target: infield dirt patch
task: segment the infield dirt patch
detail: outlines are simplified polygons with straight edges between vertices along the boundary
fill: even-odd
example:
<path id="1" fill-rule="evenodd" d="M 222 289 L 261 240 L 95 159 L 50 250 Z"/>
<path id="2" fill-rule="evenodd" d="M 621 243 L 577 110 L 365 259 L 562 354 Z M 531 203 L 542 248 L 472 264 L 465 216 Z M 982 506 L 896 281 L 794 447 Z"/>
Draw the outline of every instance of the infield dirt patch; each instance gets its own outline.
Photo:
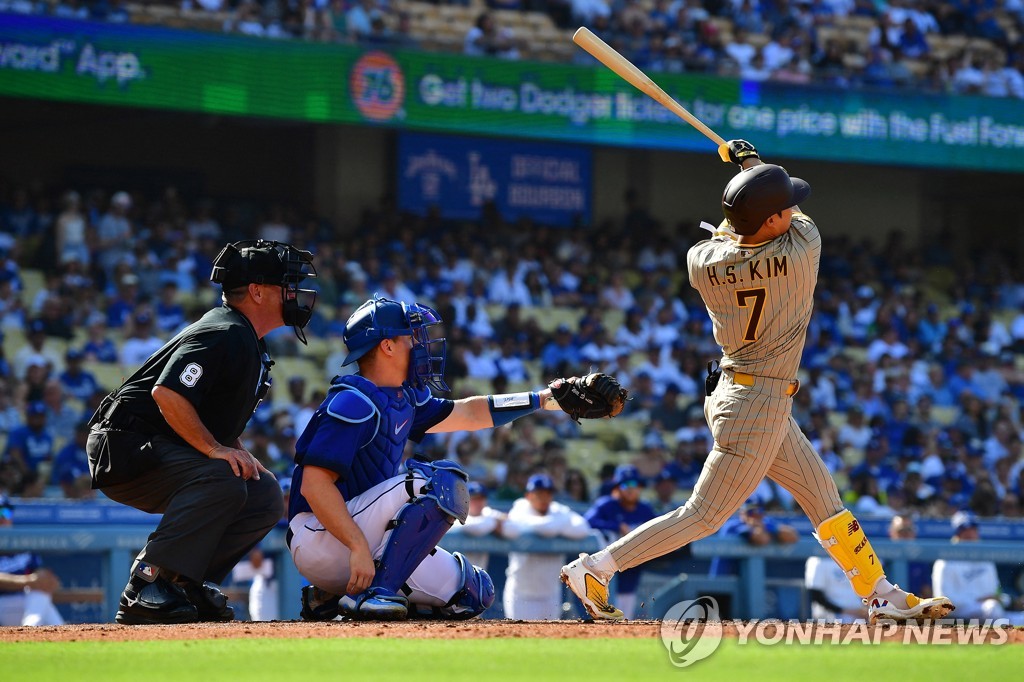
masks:
<path id="1" fill-rule="evenodd" d="M 132 641 L 273 638 L 361 638 L 440 639 L 533 638 L 558 639 L 624 638 L 660 638 L 661 621 L 638 621 L 615 623 L 580 621 L 541 621 L 477 620 L 453 622 L 411 621 L 392 623 L 344 622 L 310 623 L 297 621 L 208 623 L 188 625 L 128 626 L 113 624 L 89 624 L 39 627 L 0 627 L 0 642 Z M 726 637 L 738 637 L 740 630 L 735 623 L 727 622 L 720 625 L 705 625 L 707 634 L 719 631 Z M 1006 634 L 1008 643 L 1024 644 L 1024 628 L 1008 628 Z M 896 628 L 881 638 L 885 641 L 903 641 L 902 628 Z M 843 632 L 847 632 L 851 626 L 841 626 Z M 993 634 L 989 631 L 985 638 L 991 639 Z"/>

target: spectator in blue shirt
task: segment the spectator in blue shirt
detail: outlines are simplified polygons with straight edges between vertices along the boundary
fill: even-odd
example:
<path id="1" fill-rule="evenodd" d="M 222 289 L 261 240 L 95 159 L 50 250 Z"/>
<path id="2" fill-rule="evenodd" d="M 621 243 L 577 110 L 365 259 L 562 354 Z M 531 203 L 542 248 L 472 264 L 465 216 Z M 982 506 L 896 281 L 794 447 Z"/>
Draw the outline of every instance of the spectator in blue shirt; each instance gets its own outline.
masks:
<path id="1" fill-rule="evenodd" d="M 657 516 L 653 508 L 648 504 L 640 500 L 641 489 L 644 483 L 637 468 L 630 465 L 621 465 L 616 470 L 611 493 L 598 499 L 586 513 L 584 517 L 593 529 L 598 530 L 611 542 L 616 540 Z M 636 594 L 642 570 L 641 566 L 619 573 L 617 586 L 618 590 L 616 603 L 627 619 L 634 617 L 636 610 Z"/>
<path id="2" fill-rule="evenodd" d="M 87 359 L 102 363 L 116 363 L 118 359 L 118 350 L 116 344 L 107 336 L 106 327 L 102 319 L 96 319 L 88 325 L 88 340 L 82 348 L 82 352 Z"/>
<path id="3" fill-rule="evenodd" d="M 85 448 L 90 428 L 85 420 L 76 425 L 73 438 L 58 452 L 54 460 L 51 480 L 51 484 L 61 488 L 66 498 L 73 499 L 90 499 L 94 497 L 94 492 L 91 487 L 91 481 L 88 458 Z"/>
<path id="4" fill-rule="evenodd" d="M 159 330 L 164 333 L 175 334 L 185 325 L 185 312 L 183 307 L 178 301 L 178 284 L 173 281 L 166 281 L 161 288 L 159 298 L 155 307 L 156 324 Z"/>
<path id="5" fill-rule="evenodd" d="M 889 447 L 888 440 L 883 436 L 876 435 L 868 443 L 865 450 L 865 457 L 863 462 L 852 469 L 849 474 L 851 480 L 860 476 L 867 476 L 876 480 L 879 490 L 888 490 L 890 486 L 899 482 L 900 474 L 886 461 L 889 454 Z"/>
<path id="6" fill-rule="evenodd" d="M 573 333 L 567 325 L 561 323 L 556 330 L 553 340 L 546 344 L 541 353 L 541 366 L 544 374 L 554 376 L 571 375 L 579 364 L 581 360 L 579 349 L 573 341 Z"/>
<path id="7" fill-rule="evenodd" d="M 139 279 L 137 275 L 129 272 L 122 275 L 118 283 L 116 294 L 106 309 L 106 321 L 109 328 L 123 328 L 130 318 L 138 301 L 139 296 L 138 291 Z"/>
<path id="8" fill-rule="evenodd" d="M 81 349 L 69 349 L 65 356 L 65 371 L 59 375 L 59 381 L 66 394 L 85 403 L 89 398 L 99 387 L 98 382 L 93 374 L 83 369 L 85 354 Z"/>
<path id="9" fill-rule="evenodd" d="M 40 475 L 40 464 L 53 462 L 54 439 L 47 426 L 47 407 L 40 400 L 29 403 L 26 409 L 26 424 L 12 431 L 9 435 L 3 459 L 3 472 L 0 477 L 6 479 L 2 483 L 10 483 L 12 492 L 25 497 L 40 496 L 46 483 L 46 477 Z"/>
<path id="10" fill-rule="evenodd" d="M 691 439 L 687 440 L 680 438 L 676 446 L 673 460 L 666 465 L 665 470 L 673 479 L 678 487 L 685 490 L 692 490 L 703 467 L 703 460 L 697 457 L 705 457 L 709 449 L 704 438 L 694 433 Z"/>
<path id="11" fill-rule="evenodd" d="M 739 537 L 752 546 L 764 546 L 775 542 L 781 544 L 792 544 L 798 540 L 798 533 L 790 526 L 778 523 L 773 519 L 765 516 L 763 507 L 759 502 L 747 501 L 736 515 L 727 520 L 717 534 L 722 537 Z M 709 576 L 714 577 L 736 574 L 738 570 L 735 560 L 716 557 L 711 562 Z"/>

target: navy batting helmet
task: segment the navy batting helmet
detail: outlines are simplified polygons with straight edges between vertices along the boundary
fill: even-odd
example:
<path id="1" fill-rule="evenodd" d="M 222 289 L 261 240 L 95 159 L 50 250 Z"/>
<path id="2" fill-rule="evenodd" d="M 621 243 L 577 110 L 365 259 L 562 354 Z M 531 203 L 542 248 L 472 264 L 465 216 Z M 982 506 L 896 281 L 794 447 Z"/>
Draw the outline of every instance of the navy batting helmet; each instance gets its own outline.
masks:
<path id="1" fill-rule="evenodd" d="M 791 178 L 782 166 L 770 164 L 762 164 L 742 171 L 733 177 L 724 189 L 722 200 L 723 212 L 735 232 L 741 235 L 750 235 L 756 233 L 770 216 L 796 205 L 810 194 L 810 185 L 800 178 Z"/>
<path id="2" fill-rule="evenodd" d="M 408 382 L 415 387 L 425 384 L 436 390 L 445 391 L 450 390 L 443 378 L 445 361 L 445 338 L 430 340 L 428 327 L 441 323 L 440 315 L 431 308 L 417 304 L 391 300 L 376 295 L 359 307 L 347 320 L 343 336 L 348 352 L 342 366 L 356 362 L 384 339 L 407 335 L 412 336 L 413 344 L 410 361 Z"/>

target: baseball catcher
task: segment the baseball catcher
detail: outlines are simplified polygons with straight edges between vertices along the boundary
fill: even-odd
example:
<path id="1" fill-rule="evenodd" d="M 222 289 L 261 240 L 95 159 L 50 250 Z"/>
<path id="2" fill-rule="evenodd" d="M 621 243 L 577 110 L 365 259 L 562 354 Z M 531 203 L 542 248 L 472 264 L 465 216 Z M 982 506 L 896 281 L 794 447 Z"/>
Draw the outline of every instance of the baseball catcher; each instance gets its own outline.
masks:
<path id="1" fill-rule="evenodd" d="M 406 441 L 419 442 L 426 434 L 497 427 L 541 409 L 563 409 L 577 420 L 617 415 L 626 394 L 612 377 L 596 374 L 552 382 L 552 387 L 533 392 L 479 396 L 454 401 L 434 396 L 432 392 L 449 390 L 444 381 L 445 339 L 430 339 L 429 328 L 442 322 L 436 312 L 426 306 L 374 297 L 357 309 L 347 321 L 343 337 L 348 351 L 344 364 L 358 363 L 357 374 L 334 378 L 325 399 L 298 440 L 289 504 L 287 542 L 297 569 L 312 584 L 302 590 L 302 617 L 307 620 L 330 620 L 341 614 L 353 619 L 396 620 L 414 616 L 461 620 L 479 615 L 491 605 L 496 595 L 490 575 L 461 555 L 436 547 L 456 520 L 464 523 L 469 509 L 468 476 L 455 461 L 424 462 L 413 459 L 403 464 Z"/>

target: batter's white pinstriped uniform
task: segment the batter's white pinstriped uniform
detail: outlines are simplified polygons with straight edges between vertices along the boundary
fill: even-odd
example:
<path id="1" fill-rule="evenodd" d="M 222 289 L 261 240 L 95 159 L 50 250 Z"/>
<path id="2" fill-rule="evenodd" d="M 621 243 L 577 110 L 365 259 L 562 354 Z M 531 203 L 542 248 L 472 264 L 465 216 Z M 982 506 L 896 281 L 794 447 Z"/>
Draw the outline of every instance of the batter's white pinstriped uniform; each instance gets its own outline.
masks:
<path id="1" fill-rule="evenodd" d="M 620 571 L 634 567 L 715 532 L 751 494 L 766 475 L 791 492 L 815 526 L 844 509 L 839 494 L 827 468 L 791 416 L 791 400 L 811 312 L 822 244 L 816 224 L 807 216 L 794 211 L 790 230 L 770 241 L 753 245 L 741 244 L 725 234 L 695 244 L 686 255 L 690 284 L 699 291 L 712 318 L 715 340 L 723 347 L 723 376 L 716 390 L 705 402 L 705 415 L 716 441 L 691 496 L 685 506 L 642 525 L 607 548 Z"/>

